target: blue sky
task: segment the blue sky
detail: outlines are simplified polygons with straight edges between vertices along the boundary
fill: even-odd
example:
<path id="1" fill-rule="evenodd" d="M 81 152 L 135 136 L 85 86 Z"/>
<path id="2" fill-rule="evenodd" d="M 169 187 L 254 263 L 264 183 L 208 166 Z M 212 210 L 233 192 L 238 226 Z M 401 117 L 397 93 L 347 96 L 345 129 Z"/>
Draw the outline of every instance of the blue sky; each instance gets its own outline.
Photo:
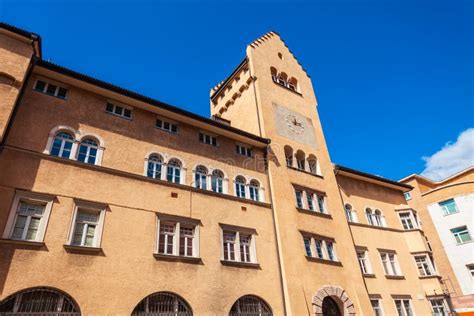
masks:
<path id="1" fill-rule="evenodd" d="M 205 116 L 209 116 L 209 89 L 227 75 L 244 56 L 246 44 L 272 29 L 279 33 L 311 76 L 319 103 L 319 110 L 332 161 L 339 164 L 391 178 L 398 179 L 411 173 L 429 172 L 430 158 L 446 156 L 443 151 L 455 145 L 462 148 L 447 158 L 455 168 L 443 171 L 445 175 L 474 160 L 474 132 L 467 131 L 463 138 L 458 135 L 474 125 L 473 89 L 474 85 L 474 2 L 469 0 L 449 1 L 328 0 L 320 1 L 200 1 L 94 1 L 0 1 L 0 20 L 42 35 L 44 59 L 136 91 Z M 432 159 L 438 168 L 444 169 L 446 160 Z"/>

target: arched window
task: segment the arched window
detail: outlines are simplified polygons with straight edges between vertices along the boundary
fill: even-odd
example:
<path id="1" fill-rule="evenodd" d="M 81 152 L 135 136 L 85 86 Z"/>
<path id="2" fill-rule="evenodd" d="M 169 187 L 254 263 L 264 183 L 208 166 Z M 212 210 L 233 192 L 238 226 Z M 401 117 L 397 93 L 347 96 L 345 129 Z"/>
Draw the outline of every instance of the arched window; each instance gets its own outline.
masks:
<path id="1" fill-rule="evenodd" d="M 370 208 L 366 208 L 366 213 L 367 221 L 369 225 L 374 225 L 374 221 L 372 211 Z"/>
<path id="2" fill-rule="evenodd" d="M 381 227 L 384 226 L 383 222 L 383 218 L 382 214 L 380 210 L 375 210 L 374 214 L 373 215 L 374 220 L 373 223 L 374 225 L 381 226 Z"/>
<path id="3" fill-rule="evenodd" d="M 277 69 L 273 67 L 270 67 L 270 68 L 272 79 L 275 82 L 277 82 L 277 76 L 278 78 Z"/>
<path id="4" fill-rule="evenodd" d="M 309 170 L 311 173 L 315 174 L 320 175 L 320 170 L 317 159 L 313 154 L 310 154 L 307 159 Z"/>
<path id="5" fill-rule="evenodd" d="M 60 132 L 55 135 L 52 145 L 51 152 L 50 150 L 51 155 L 64 158 L 70 158 L 71 152 L 72 147 L 74 142 L 74 137 L 70 134 L 66 132 Z"/>
<path id="6" fill-rule="evenodd" d="M 71 316 L 77 316 L 81 315 L 79 307 L 71 297 L 60 291 L 48 288 L 33 288 L 18 292 L 8 297 L 0 303 L 0 315 L 40 315 L 44 316 L 51 315 L 60 316 L 64 315 Z"/>
<path id="7" fill-rule="evenodd" d="M 349 204 L 345 204 L 345 211 L 347 219 L 350 222 L 355 222 L 353 214 L 352 206 Z"/>
<path id="8" fill-rule="evenodd" d="M 98 149 L 98 145 L 96 141 L 90 138 L 85 138 L 87 139 L 82 140 L 80 144 L 79 149 L 77 160 L 86 163 L 91 164 L 95 164 L 96 162 Z"/>
<path id="9" fill-rule="evenodd" d="M 148 316 L 146 315 L 155 316 L 192 316 L 193 314 L 192 310 L 188 303 L 184 299 L 177 295 L 173 293 L 167 292 L 159 292 L 150 295 L 143 299 L 134 309 L 131 316 Z"/>
<path id="10" fill-rule="evenodd" d="M 259 190 L 260 192 L 260 186 L 259 182 L 255 180 L 251 180 L 250 183 L 249 187 L 250 199 L 254 200 L 255 201 L 260 201 Z"/>
<path id="11" fill-rule="evenodd" d="M 211 178 L 211 183 L 212 191 L 219 193 L 223 193 L 223 185 L 224 175 L 222 171 L 218 170 L 214 170 L 212 173 Z"/>
<path id="12" fill-rule="evenodd" d="M 207 188 L 207 175 L 208 173 L 207 168 L 201 165 L 200 165 L 196 167 L 195 172 L 195 187 L 197 188 L 206 190 Z"/>
<path id="13" fill-rule="evenodd" d="M 339 308 L 337 304 L 330 296 L 326 296 L 323 300 L 322 308 L 323 314 L 323 315 L 334 316 L 342 316 L 342 315 Z"/>
<path id="14" fill-rule="evenodd" d="M 277 83 L 281 85 L 286 87 L 287 85 L 288 75 L 286 73 L 282 72 L 282 74 L 281 72 L 277 79 Z"/>
<path id="15" fill-rule="evenodd" d="M 147 166 L 147 177 L 148 177 L 156 179 L 161 179 L 162 169 L 163 160 L 161 156 L 156 154 L 153 154 L 149 156 Z"/>
<path id="16" fill-rule="evenodd" d="M 290 146 L 286 145 L 284 148 L 286 163 L 288 167 L 292 167 L 293 165 L 293 150 Z"/>
<path id="17" fill-rule="evenodd" d="M 239 197 L 244 198 L 246 197 L 245 190 L 245 180 L 242 176 L 238 176 L 235 180 L 235 188 L 236 196 Z"/>
<path id="18" fill-rule="evenodd" d="M 258 297 L 253 295 L 245 295 L 238 299 L 233 305 L 230 311 L 229 316 L 273 316 L 272 312 L 268 304 Z"/>
<path id="19" fill-rule="evenodd" d="M 296 157 L 297 167 L 297 168 L 301 170 L 305 170 L 305 153 L 303 151 L 299 150 L 298 150 L 295 156 Z"/>
<path id="20" fill-rule="evenodd" d="M 181 176 L 181 171 L 182 165 L 180 161 L 176 159 L 172 159 L 168 162 L 167 167 L 167 181 L 175 183 L 182 183 L 180 182 Z"/>
<path id="21" fill-rule="evenodd" d="M 289 79 L 288 84 L 288 88 L 293 91 L 297 91 L 297 80 L 293 77 Z"/>

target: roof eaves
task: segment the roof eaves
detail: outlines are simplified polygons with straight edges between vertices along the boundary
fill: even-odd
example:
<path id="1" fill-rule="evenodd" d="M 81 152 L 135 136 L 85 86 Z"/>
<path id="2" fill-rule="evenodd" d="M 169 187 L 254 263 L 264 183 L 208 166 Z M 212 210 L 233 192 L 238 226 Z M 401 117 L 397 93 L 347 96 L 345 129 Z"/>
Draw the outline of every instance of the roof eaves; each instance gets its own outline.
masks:
<path id="1" fill-rule="evenodd" d="M 217 85 L 215 86 L 218 88 L 214 91 L 210 97 L 211 100 L 215 98 L 214 97 L 218 95 L 219 93 L 227 84 L 240 69 L 247 63 L 248 59 L 246 56 L 232 72 L 227 78 Z"/>
<path id="2" fill-rule="evenodd" d="M 406 189 L 412 189 L 414 188 L 410 185 L 406 184 L 395 181 L 371 174 L 360 171 L 350 168 L 339 165 L 336 164 L 334 167 L 336 172 L 339 170 L 345 172 L 351 173 L 364 177 L 372 179 L 378 181 L 386 183 L 391 185 L 400 187 Z"/>
<path id="3" fill-rule="evenodd" d="M 33 41 L 33 42 L 37 42 L 38 47 L 38 51 L 36 52 L 40 58 L 42 53 L 41 51 L 42 49 L 41 40 L 41 36 L 35 33 L 19 28 L 3 22 L 0 22 L 0 28 L 2 28 L 6 29 L 6 30 L 21 36 L 29 39 Z"/>
<path id="4" fill-rule="evenodd" d="M 37 58 L 35 62 L 36 65 L 59 73 L 100 87 L 111 91 L 149 104 L 153 106 L 159 107 L 165 110 L 176 113 L 201 122 L 256 141 L 264 144 L 268 144 L 272 141 L 270 139 L 261 137 L 236 128 L 199 115 L 148 97 L 112 84 L 92 77 L 46 61 Z"/>

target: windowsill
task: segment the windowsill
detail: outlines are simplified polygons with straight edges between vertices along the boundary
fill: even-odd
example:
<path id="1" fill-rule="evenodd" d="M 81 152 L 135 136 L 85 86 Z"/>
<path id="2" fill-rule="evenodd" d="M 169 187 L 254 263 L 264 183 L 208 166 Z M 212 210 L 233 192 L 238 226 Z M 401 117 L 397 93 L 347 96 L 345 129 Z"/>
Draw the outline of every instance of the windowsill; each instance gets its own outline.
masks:
<path id="1" fill-rule="evenodd" d="M 36 247 L 38 248 L 46 246 L 44 242 L 32 241 L 25 240 L 9 239 L 2 239 L 4 238 L 0 239 L 0 244 L 9 244 L 27 246 Z"/>
<path id="2" fill-rule="evenodd" d="M 357 222 L 348 222 L 350 225 L 368 228 L 371 228 L 381 230 L 399 232 L 412 232 L 417 231 L 422 232 L 422 230 L 420 229 L 406 230 L 388 227 L 371 225 L 363 223 Z"/>
<path id="3" fill-rule="evenodd" d="M 77 246 L 74 245 L 64 244 L 63 246 L 66 250 L 67 252 L 80 253 L 100 253 L 102 252 L 102 248 L 98 247 Z"/>
<path id="4" fill-rule="evenodd" d="M 474 240 L 469 240 L 471 241 L 468 241 L 460 243 L 456 243 L 456 246 L 459 246 L 467 244 L 474 242 Z"/>
<path id="5" fill-rule="evenodd" d="M 439 275 L 431 275 L 427 276 L 419 276 L 419 279 L 432 279 L 436 278 L 441 280 L 443 278 Z"/>
<path id="6" fill-rule="evenodd" d="M 111 112 L 109 112 L 105 110 L 104 111 L 105 113 L 111 115 L 115 117 L 121 118 L 129 121 L 132 121 L 132 118 L 128 118 L 124 116 L 119 115 Z"/>
<path id="7" fill-rule="evenodd" d="M 406 278 L 402 275 L 386 275 L 384 276 L 388 279 L 403 280 Z"/>
<path id="8" fill-rule="evenodd" d="M 325 259 L 324 259 L 308 256 L 307 255 L 305 256 L 308 261 L 316 262 L 330 265 L 339 266 L 343 266 L 341 262 L 339 261 L 333 261 Z"/>
<path id="9" fill-rule="evenodd" d="M 323 179 L 325 178 L 321 175 L 317 174 L 304 170 L 291 166 L 288 166 L 287 164 L 287 168 L 293 170 L 310 175 L 316 177 Z"/>
<path id="10" fill-rule="evenodd" d="M 317 216 L 329 219 L 333 219 L 332 218 L 331 214 L 318 212 L 316 211 L 312 211 L 307 209 L 296 207 L 299 212 L 306 214 Z"/>
<path id="11" fill-rule="evenodd" d="M 257 263 L 243 262 L 239 261 L 221 260 L 221 264 L 226 266 L 230 266 L 246 268 L 255 269 L 261 269 L 259 264 Z"/>
<path id="12" fill-rule="evenodd" d="M 168 261 L 175 261 L 187 263 L 198 264 L 203 264 L 202 259 L 199 257 L 178 256 L 174 255 L 171 255 L 155 253 L 153 255 L 155 259 L 159 260 Z"/>
<path id="13" fill-rule="evenodd" d="M 458 210 L 458 211 L 452 213 L 444 214 L 443 215 L 444 217 L 456 214 L 457 214 L 461 211 Z"/>
<path id="14" fill-rule="evenodd" d="M 154 126 L 157 130 L 165 132 L 172 135 L 179 135 L 178 132 L 173 132 L 159 127 L 155 126 Z"/>
<path id="15" fill-rule="evenodd" d="M 274 84 L 275 84 L 280 87 L 285 89 L 286 90 L 296 94 L 297 95 L 301 96 L 303 95 L 299 92 L 295 90 L 293 90 L 287 87 L 280 84 L 279 83 L 272 80 Z"/>
<path id="16" fill-rule="evenodd" d="M 151 178 L 141 174 L 137 174 L 98 165 L 85 164 L 74 159 L 71 159 L 54 156 L 42 152 L 38 152 L 21 148 L 6 146 L 6 148 L 17 151 L 31 153 L 45 159 L 68 164 L 94 170 L 100 172 L 128 177 L 136 180 L 148 182 L 181 189 L 213 196 L 235 201 L 238 201 L 243 203 L 256 205 L 262 207 L 271 208 L 271 204 L 266 202 L 256 201 L 244 198 L 240 198 L 227 193 L 220 193 L 209 190 L 202 190 L 188 185 L 169 182 L 165 180 Z"/>
<path id="17" fill-rule="evenodd" d="M 363 273 L 363 277 L 366 278 L 376 278 L 375 274 L 367 273 Z"/>

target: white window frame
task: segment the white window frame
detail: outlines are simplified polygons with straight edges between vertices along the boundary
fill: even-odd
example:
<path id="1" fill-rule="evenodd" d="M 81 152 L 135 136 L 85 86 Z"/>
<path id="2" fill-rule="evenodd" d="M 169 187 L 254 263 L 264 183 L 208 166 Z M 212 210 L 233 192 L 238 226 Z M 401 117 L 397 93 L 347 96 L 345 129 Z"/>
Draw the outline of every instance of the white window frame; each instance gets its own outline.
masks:
<path id="1" fill-rule="evenodd" d="M 10 212 L 3 234 L 3 239 L 11 239 L 17 215 L 17 211 L 21 201 L 36 203 L 40 203 L 45 205 L 40 221 L 36 235 L 34 240 L 14 239 L 15 240 L 23 241 L 28 242 L 43 242 L 51 211 L 53 203 L 54 197 L 49 195 L 31 192 L 23 191 L 16 191 L 10 211 Z"/>
<path id="2" fill-rule="evenodd" d="M 394 298 L 393 301 L 395 306 L 395 310 L 396 310 L 398 315 L 401 316 L 415 316 L 412 303 L 411 300 L 411 298 Z M 396 306 L 396 301 L 400 301 L 401 302 L 402 310 L 402 314 L 399 314 L 397 309 Z M 410 309 L 410 312 L 408 313 L 407 314 L 406 309 L 405 302 L 408 301 L 408 305 Z"/>
<path id="3" fill-rule="evenodd" d="M 448 216 L 454 214 L 459 213 L 459 208 L 456 202 L 455 198 L 449 198 L 438 202 L 438 205 L 442 211 L 442 212 L 444 216 Z M 452 200 L 454 204 L 455 208 L 455 211 L 453 212 L 449 212 L 449 209 L 448 211 L 447 207 L 441 205 L 441 203 L 443 203 L 449 201 Z"/>
<path id="4" fill-rule="evenodd" d="M 318 208 L 319 213 L 326 214 L 328 214 L 329 213 L 327 207 L 327 199 L 326 195 L 318 193 L 313 194 L 316 196 L 316 201 Z M 321 206 L 319 202 L 321 198 L 322 200 L 322 205 L 323 209 L 321 209 Z"/>
<path id="5" fill-rule="evenodd" d="M 217 135 L 211 134 L 207 132 L 201 131 L 199 133 L 199 138 L 198 138 L 200 143 L 208 145 L 215 147 L 219 147 L 219 143 Z"/>
<path id="6" fill-rule="evenodd" d="M 380 257 L 383 269 L 386 276 L 402 276 L 402 274 L 398 260 L 398 255 L 394 252 L 389 252 L 383 251 L 385 252 L 380 252 Z M 391 256 L 393 256 L 393 260 L 392 261 Z"/>
<path id="7" fill-rule="evenodd" d="M 336 242 L 332 239 L 322 236 L 311 235 L 310 233 L 302 233 L 304 250 L 305 255 L 309 257 L 328 261 L 337 262 L 339 261 L 338 256 L 336 250 Z M 308 256 L 306 249 L 305 240 L 309 239 L 310 241 L 311 256 Z M 330 259 L 328 243 L 332 245 L 332 251 L 333 259 Z M 316 246 L 318 241 L 321 245 L 321 256 L 320 256 Z"/>
<path id="8" fill-rule="evenodd" d="M 179 132 L 179 124 L 174 121 L 169 120 L 162 117 L 156 117 L 155 122 L 155 128 L 173 134 L 178 134 Z M 161 121 L 161 126 L 158 125 L 158 121 Z M 168 128 L 165 128 L 165 124 L 168 124 Z M 175 127 L 176 131 L 173 131 L 173 126 Z"/>
<path id="9" fill-rule="evenodd" d="M 208 168 L 201 164 L 195 166 L 193 174 L 194 174 L 193 178 L 194 186 L 195 188 L 203 190 L 211 190 L 210 185 L 210 179 L 209 168 Z M 204 173 L 199 171 L 197 167 L 202 167 L 207 171 Z M 199 177 L 199 180 L 196 178 Z"/>
<path id="10" fill-rule="evenodd" d="M 464 225 L 460 226 L 450 229 L 451 235 L 453 236 L 456 243 L 456 245 L 461 245 L 472 242 L 473 240 L 473 238 L 467 225 Z M 470 240 L 466 241 L 462 241 L 460 237 L 460 232 L 453 232 L 453 230 L 459 229 L 465 227 L 465 231 L 464 229 L 462 232 L 466 231 L 469 236 Z M 458 236 L 459 238 L 459 240 L 458 241 Z"/>
<path id="11" fill-rule="evenodd" d="M 236 262 L 256 264 L 258 263 L 257 257 L 256 244 L 256 231 L 253 229 L 241 227 L 231 226 L 233 225 L 220 224 L 220 239 L 221 257 L 221 261 L 230 262 Z M 224 232 L 235 233 L 234 252 L 234 260 L 225 259 L 224 252 Z M 250 261 L 248 262 L 241 260 L 241 253 L 240 234 L 250 235 Z"/>
<path id="12" fill-rule="evenodd" d="M 419 229 L 420 227 L 419 223 L 417 219 L 417 218 L 412 210 L 407 210 L 399 212 L 399 218 L 403 229 L 406 230 L 410 230 Z M 409 224 L 411 223 L 413 227 L 411 229 L 410 227 L 406 228 L 404 224 L 404 223 L 408 225 L 406 226 L 410 226 Z M 406 217 L 402 217 L 402 215 L 409 215 Z"/>
<path id="13" fill-rule="evenodd" d="M 154 253 L 158 255 L 180 257 L 199 258 L 200 254 L 200 221 L 198 220 L 187 218 L 164 214 L 157 214 L 156 219 L 156 239 Z M 159 252 L 160 236 L 160 231 L 162 223 L 166 224 L 170 224 L 174 225 L 173 245 L 173 249 L 171 254 Z M 180 255 L 180 246 L 181 226 L 193 228 L 193 236 L 192 255 L 189 256 L 185 255 Z"/>
<path id="14" fill-rule="evenodd" d="M 428 299 L 430 303 L 430 306 L 432 311 L 432 315 L 435 316 L 441 316 L 441 315 L 445 316 L 450 315 L 450 310 L 448 305 L 446 301 L 443 297 L 432 297 Z M 442 314 L 435 311 L 435 308 L 432 303 L 436 301 L 441 301 L 441 305 L 442 306 L 438 305 L 435 307 L 437 308 L 441 307 L 443 310 Z"/>
<path id="15" fill-rule="evenodd" d="M 368 255 L 368 251 L 365 249 L 356 249 L 357 257 L 362 273 L 363 274 L 367 275 L 368 274 L 372 274 L 372 268 L 370 262 L 369 256 Z M 362 253 L 363 257 L 358 256 Z"/>
<path id="16" fill-rule="evenodd" d="M 93 248 L 101 248 L 102 237 L 105 219 L 106 210 L 106 206 L 104 205 L 86 201 L 76 200 L 74 202 L 73 214 L 66 244 L 70 246 L 76 247 Z M 95 229 L 93 245 L 92 246 L 80 245 L 74 245 L 73 240 L 76 227 L 77 216 L 80 211 L 91 212 L 95 212 L 99 214 L 99 218 Z"/>
<path id="17" fill-rule="evenodd" d="M 243 156 L 251 158 L 254 157 L 254 152 L 253 148 L 243 144 L 236 143 L 236 153 Z"/>
<path id="18" fill-rule="evenodd" d="M 357 213 L 356 210 L 354 210 L 351 204 L 347 203 L 344 206 L 344 208 L 347 220 L 351 223 L 358 223 Z M 349 208 L 347 207 L 348 205 L 349 207 Z"/>
<path id="19" fill-rule="evenodd" d="M 404 192 L 404 196 L 406 201 L 408 201 L 412 199 L 412 197 L 410 192 Z"/>
<path id="20" fill-rule="evenodd" d="M 466 266 L 468 270 L 469 275 L 473 280 L 474 278 L 474 264 L 467 264 Z"/>
<path id="21" fill-rule="evenodd" d="M 32 90 L 51 96 L 53 96 L 59 99 L 63 100 L 67 100 L 68 98 L 69 93 L 69 89 L 66 85 L 60 84 L 54 81 L 49 80 L 42 78 L 37 78 L 34 83 L 33 88 Z M 52 85 L 56 86 L 55 92 L 52 95 L 46 92 L 48 88 L 51 84 Z M 41 92 L 41 90 L 37 90 L 36 88 L 38 81 L 41 81 L 45 83 L 45 86 Z M 66 90 L 66 94 L 64 98 L 58 96 L 60 87 L 61 88 Z"/>
<path id="22" fill-rule="evenodd" d="M 382 299 L 377 297 L 370 297 L 371 305 L 373 311 L 375 316 L 383 316 L 384 314 Z M 372 301 L 377 301 L 378 306 L 377 307 L 377 308 L 379 312 L 378 314 L 376 310 L 376 307 L 373 306 Z"/>
<path id="23" fill-rule="evenodd" d="M 131 120 L 133 119 L 133 107 L 126 105 L 123 104 L 112 100 L 108 100 L 105 105 L 105 109 L 104 111 L 108 114 L 110 114 L 124 119 Z M 116 111 L 117 107 L 123 108 L 122 109 L 122 114 L 116 113 Z M 112 111 L 107 110 L 108 104 L 111 104 L 113 107 Z M 130 117 L 126 116 L 125 113 L 125 109 L 129 110 L 130 112 Z"/>
<path id="24" fill-rule="evenodd" d="M 419 276 L 423 277 L 426 276 L 432 276 L 437 275 L 437 272 L 433 262 L 432 261 L 431 257 L 427 254 L 415 254 L 413 258 L 419 274 Z M 420 258 L 424 258 L 425 262 L 418 262 L 417 259 Z M 427 266 L 427 270 L 426 268 L 424 264 L 428 265 Z M 421 269 L 423 272 L 420 271 L 420 267 Z"/>

